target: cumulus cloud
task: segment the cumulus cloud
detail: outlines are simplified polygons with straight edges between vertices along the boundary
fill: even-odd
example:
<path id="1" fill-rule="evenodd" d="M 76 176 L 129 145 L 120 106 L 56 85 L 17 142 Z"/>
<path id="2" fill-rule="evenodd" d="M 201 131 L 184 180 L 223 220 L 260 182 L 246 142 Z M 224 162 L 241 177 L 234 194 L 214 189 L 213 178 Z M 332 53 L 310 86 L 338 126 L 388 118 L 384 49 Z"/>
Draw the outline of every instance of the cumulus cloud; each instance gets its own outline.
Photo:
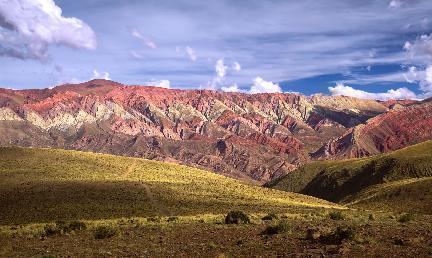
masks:
<path id="1" fill-rule="evenodd" d="M 431 65 L 427 67 L 424 73 L 426 74 L 420 83 L 420 88 L 426 95 L 430 96 L 432 92 L 432 65 Z"/>
<path id="2" fill-rule="evenodd" d="M 281 89 L 279 85 L 274 83 L 270 81 L 266 81 L 260 77 L 256 77 L 254 80 L 254 82 L 249 91 L 249 93 L 255 94 L 258 93 L 274 93 L 281 92 Z"/>
<path id="3" fill-rule="evenodd" d="M 410 67 L 406 73 L 404 75 L 407 82 L 412 83 L 418 83 L 420 87 L 419 89 L 423 92 L 423 97 L 428 97 L 432 96 L 432 65 L 428 65 L 425 69 L 420 69 L 414 66 Z"/>
<path id="4" fill-rule="evenodd" d="M 215 90 L 220 89 L 224 91 L 237 92 L 241 91 L 236 83 L 231 83 L 226 79 L 227 75 L 233 72 L 238 72 L 241 70 L 241 66 L 237 61 L 233 62 L 231 66 L 226 65 L 224 59 L 218 59 L 216 62 L 214 69 L 215 69 L 215 75 L 212 80 L 208 82 L 208 88 Z"/>
<path id="5" fill-rule="evenodd" d="M 421 98 L 432 97 L 432 34 L 429 35 L 423 35 L 418 38 L 412 42 L 406 42 L 404 46 L 404 50 L 408 53 L 411 60 L 415 60 L 419 65 L 418 67 L 414 66 L 409 67 L 408 71 L 404 75 L 406 81 L 410 83 L 419 83 L 419 89 L 422 93 Z"/>
<path id="6" fill-rule="evenodd" d="M 145 83 L 145 84 L 150 86 L 154 86 L 158 87 L 165 88 L 169 89 L 170 87 L 170 81 L 168 80 L 152 80 Z"/>
<path id="7" fill-rule="evenodd" d="M 406 50 L 409 54 L 410 58 L 420 57 L 425 56 L 429 59 L 428 62 L 432 61 L 432 34 L 428 35 L 423 35 L 416 39 L 415 41 L 411 42 L 407 41 L 404 46 L 404 50 Z"/>
<path id="8" fill-rule="evenodd" d="M 328 88 L 330 92 L 333 96 L 348 96 L 363 99 L 387 100 L 394 99 L 418 99 L 417 95 L 413 92 L 406 88 L 391 89 L 386 92 L 380 93 L 372 93 L 361 90 L 355 89 L 349 86 L 344 85 L 339 83 L 336 86 Z"/>
<path id="9" fill-rule="evenodd" d="M 131 35 L 136 38 L 138 39 L 145 44 L 148 48 L 155 49 L 157 48 L 157 46 L 155 42 L 154 42 L 150 39 L 141 34 L 137 29 L 133 29 Z"/>
<path id="10" fill-rule="evenodd" d="M 233 85 L 226 87 L 225 86 L 221 88 L 222 91 L 227 92 L 240 92 L 240 90 L 237 84 L 233 84 Z"/>
<path id="11" fill-rule="evenodd" d="M 223 79 L 225 78 L 228 68 L 229 67 L 225 66 L 224 61 L 223 59 L 218 59 L 215 66 L 216 75 L 217 75 L 216 77 L 222 80 Z"/>
<path id="12" fill-rule="evenodd" d="M 111 80 L 110 75 L 108 72 L 100 72 L 96 70 L 93 71 L 93 75 L 92 79 L 98 79 Z"/>
<path id="13" fill-rule="evenodd" d="M 224 64 L 224 60 L 222 59 L 220 59 L 216 61 L 215 68 L 215 76 L 208 84 L 209 88 L 215 90 L 219 88 L 224 85 L 226 75 L 228 67 Z"/>
<path id="14" fill-rule="evenodd" d="M 74 48 L 95 49 L 97 45 L 97 40 L 94 32 L 85 22 L 73 17 L 69 18 L 63 17 L 61 8 L 56 5 L 53 0 L 20 0 L 6 1 L 4 0 L 0 2 L 0 25 L 4 33 L 0 39 L 0 56 L 5 56 L 22 59 L 31 59 L 46 60 L 49 58 L 48 49 L 50 45 L 61 45 Z"/>

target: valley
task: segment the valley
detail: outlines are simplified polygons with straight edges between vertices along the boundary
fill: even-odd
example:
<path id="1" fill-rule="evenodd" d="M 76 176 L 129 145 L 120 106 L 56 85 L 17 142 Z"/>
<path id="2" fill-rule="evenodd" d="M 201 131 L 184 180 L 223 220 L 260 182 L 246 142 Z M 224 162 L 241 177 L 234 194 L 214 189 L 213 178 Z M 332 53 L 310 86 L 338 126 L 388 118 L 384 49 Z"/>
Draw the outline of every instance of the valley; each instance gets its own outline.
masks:
<path id="1" fill-rule="evenodd" d="M 430 193 L 430 178 L 418 179 L 406 179 L 387 183 L 378 190 L 369 188 L 343 200 L 338 204 L 306 195 L 259 187 L 209 172 L 172 163 L 86 152 L 41 148 L 1 147 L 0 155 L 0 256 L 52 257 L 83 256 L 101 257 L 112 256 L 196 256 L 204 255 L 212 257 L 247 256 L 341 256 L 351 255 L 358 257 L 375 256 L 384 253 L 394 256 L 413 254 L 420 256 L 428 256 L 432 253 L 430 236 L 432 232 L 430 207 L 412 202 L 416 196 Z M 234 209 L 245 215 L 248 221 L 227 225 L 226 215 Z M 391 194 L 399 188 L 403 188 L 401 195 Z M 420 167 L 427 168 L 427 164 L 418 163 Z M 401 206 L 401 201 L 413 204 Z M 420 160 L 429 156 L 419 155 Z M 428 151 L 428 143 L 422 147 Z M 427 203 L 429 199 L 420 199 Z"/>

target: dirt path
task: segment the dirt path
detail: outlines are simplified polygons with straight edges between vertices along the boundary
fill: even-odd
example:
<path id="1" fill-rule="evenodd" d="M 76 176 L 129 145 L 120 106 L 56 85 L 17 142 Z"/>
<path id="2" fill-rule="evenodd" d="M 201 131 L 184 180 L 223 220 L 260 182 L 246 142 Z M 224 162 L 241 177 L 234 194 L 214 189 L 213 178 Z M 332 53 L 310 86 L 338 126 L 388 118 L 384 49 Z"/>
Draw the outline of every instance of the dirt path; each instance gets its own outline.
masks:
<path id="1" fill-rule="evenodd" d="M 141 182 L 152 205 L 154 207 L 159 211 L 159 213 L 163 215 L 164 216 L 169 216 L 171 215 L 167 208 L 160 203 L 153 195 L 148 185 L 141 181 Z"/>
<path id="2" fill-rule="evenodd" d="M 137 161 L 133 161 L 135 162 L 130 166 L 128 168 L 124 174 L 123 173 L 123 177 L 127 178 L 131 174 L 134 172 L 137 164 Z"/>
<path id="3" fill-rule="evenodd" d="M 171 214 L 168 209 L 157 200 L 152 193 L 150 188 L 144 181 L 140 180 L 140 182 L 144 188 L 147 196 L 152 206 L 156 209 L 157 209 L 160 214 L 164 216 L 170 216 Z M 135 170 L 137 165 L 137 161 L 134 161 L 134 162 L 126 171 L 123 175 L 124 178 L 126 178 L 130 176 Z"/>

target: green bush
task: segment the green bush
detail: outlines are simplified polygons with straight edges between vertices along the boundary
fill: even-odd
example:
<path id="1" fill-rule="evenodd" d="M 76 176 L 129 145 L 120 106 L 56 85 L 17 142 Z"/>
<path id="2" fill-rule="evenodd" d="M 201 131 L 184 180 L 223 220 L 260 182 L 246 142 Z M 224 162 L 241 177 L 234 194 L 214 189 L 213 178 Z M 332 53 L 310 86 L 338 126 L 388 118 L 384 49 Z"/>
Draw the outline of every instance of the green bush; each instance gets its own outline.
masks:
<path id="1" fill-rule="evenodd" d="M 289 226 L 287 222 L 285 221 L 281 221 L 281 222 L 275 225 L 271 225 L 266 228 L 262 233 L 262 234 L 267 235 L 272 235 L 284 233 L 288 231 L 289 230 Z"/>
<path id="2" fill-rule="evenodd" d="M 105 225 L 99 225 L 95 230 L 94 235 L 95 239 L 103 239 L 110 238 L 116 235 L 117 233 L 117 229 L 111 226 Z"/>
<path id="3" fill-rule="evenodd" d="M 242 223 L 246 224 L 250 223 L 250 220 L 248 215 L 241 211 L 230 211 L 225 218 L 225 224 L 238 224 Z"/>
<path id="4" fill-rule="evenodd" d="M 272 213 L 271 213 L 267 215 L 262 218 L 262 220 L 271 220 L 278 219 L 278 216 L 276 214 Z"/>
<path id="5" fill-rule="evenodd" d="M 414 216 L 412 214 L 406 213 L 404 214 L 403 214 L 398 218 L 398 222 L 403 223 L 409 222 L 410 221 L 414 219 Z"/>
<path id="6" fill-rule="evenodd" d="M 354 229 L 350 227 L 338 227 L 336 230 L 320 237 L 320 241 L 326 244 L 340 244 L 345 240 L 353 240 L 356 234 L 355 229 Z"/>
<path id="7" fill-rule="evenodd" d="M 345 218 L 344 214 L 340 211 L 337 211 L 329 213 L 329 215 L 330 219 L 335 220 L 344 220 Z"/>

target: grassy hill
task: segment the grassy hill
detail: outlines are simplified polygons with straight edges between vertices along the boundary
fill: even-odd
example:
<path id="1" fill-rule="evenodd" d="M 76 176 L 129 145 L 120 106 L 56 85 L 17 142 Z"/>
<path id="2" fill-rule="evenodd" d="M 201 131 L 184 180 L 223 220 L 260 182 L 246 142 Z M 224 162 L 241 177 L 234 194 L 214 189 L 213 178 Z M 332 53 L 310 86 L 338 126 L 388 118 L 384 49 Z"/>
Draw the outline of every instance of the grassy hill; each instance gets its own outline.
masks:
<path id="1" fill-rule="evenodd" d="M 420 178 L 401 180 L 391 182 L 377 185 L 367 188 L 364 190 L 343 200 L 341 202 L 351 207 L 352 207 L 370 210 L 385 211 L 392 210 L 390 211 L 398 212 L 419 213 L 432 215 L 432 177 L 423 177 L 425 178 Z"/>
<path id="2" fill-rule="evenodd" d="M 64 150 L 19 148 L 0 148 L 0 224 L 44 222 L 78 219 L 107 219 L 138 216 L 171 216 L 205 214 L 221 214 L 234 209 L 238 209 L 250 212 L 283 212 L 320 207 L 336 207 L 334 204 L 312 197 L 249 185 L 244 183 L 205 171 L 180 165 L 142 159 Z"/>
<path id="3" fill-rule="evenodd" d="M 409 179 L 415 179 L 428 177 L 432 177 L 432 140 L 390 153 L 366 158 L 335 161 L 321 161 L 308 164 L 285 176 L 269 183 L 266 186 L 276 189 L 301 193 L 314 196 L 336 202 L 355 202 L 356 197 L 366 199 L 357 204 L 363 203 L 367 207 L 365 203 L 374 200 L 375 204 L 369 204 L 374 207 L 385 205 L 380 202 L 388 202 L 388 207 L 397 206 L 402 196 L 385 197 L 387 194 L 408 191 L 404 196 L 406 202 L 416 202 L 420 205 L 418 197 L 426 194 L 426 199 L 431 197 L 431 191 L 426 191 L 431 180 L 409 181 L 403 181 Z M 414 207 L 413 210 L 426 210 L 424 204 L 423 207 Z M 364 196 L 374 193 L 375 197 L 369 199 Z"/>

